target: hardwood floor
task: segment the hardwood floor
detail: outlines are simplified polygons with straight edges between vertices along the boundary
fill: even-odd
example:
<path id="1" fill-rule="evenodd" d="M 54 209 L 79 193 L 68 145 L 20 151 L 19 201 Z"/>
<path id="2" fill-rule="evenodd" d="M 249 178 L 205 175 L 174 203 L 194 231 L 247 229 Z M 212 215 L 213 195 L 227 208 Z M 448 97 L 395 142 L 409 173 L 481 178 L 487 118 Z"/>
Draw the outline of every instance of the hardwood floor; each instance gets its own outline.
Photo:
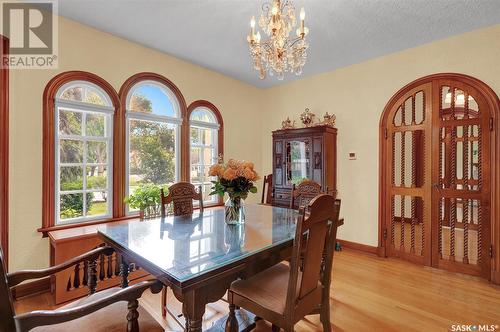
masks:
<path id="1" fill-rule="evenodd" d="M 484 324 L 496 326 L 495 330 L 500 331 L 500 287 L 492 285 L 481 279 L 412 264 L 399 259 L 385 259 L 350 250 L 335 253 L 331 295 L 332 307 L 332 327 L 334 331 L 450 331 L 453 324 Z M 148 294 L 144 295 L 141 301 L 145 308 L 157 318 L 168 331 L 181 331 L 181 328 L 171 315 L 165 320 L 161 319 L 159 295 Z M 15 308 L 18 313 L 38 309 L 54 308 L 50 294 L 42 294 L 16 301 Z M 208 305 L 204 321 L 204 328 L 208 328 L 218 319 L 227 313 L 227 304 L 222 301 Z M 310 316 L 296 325 L 295 331 L 322 331 L 318 316 Z M 169 306 L 173 312 L 180 313 L 180 304 L 169 294 Z M 271 331 L 270 326 L 263 322 L 258 322 L 255 332 Z"/>

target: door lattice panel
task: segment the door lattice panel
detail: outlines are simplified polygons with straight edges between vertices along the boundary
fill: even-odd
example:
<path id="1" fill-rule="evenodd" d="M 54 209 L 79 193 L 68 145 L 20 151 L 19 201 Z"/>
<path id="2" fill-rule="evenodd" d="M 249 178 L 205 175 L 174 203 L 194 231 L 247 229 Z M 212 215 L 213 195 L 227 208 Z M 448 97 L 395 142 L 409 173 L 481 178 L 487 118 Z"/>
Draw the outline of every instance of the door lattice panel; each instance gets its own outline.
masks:
<path id="1" fill-rule="evenodd" d="M 405 257 L 411 260 L 424 263 L 429 253 L 425 252 L 431 237 L 425 233 L 430 231 L 430 215 L 425 203 L 429 195 L 425 188 L 430 182 L 428 169 L 431 161 L 426 158 L 430 136 L 425 134 L 431 118 L 427 113 L 430 106 L 426 96 L 429 95 L 430 86 L 423 86 L 410 92 L 402 97 L 393 109 L 390 118 L 390 124 L 388 128 L 388 144 L 390 148 L 390 157 L 391 163 L 389 180 L 389 204 L 388 209 L 390 213 L 388 222 L 389 238 L 390 243 L 389 250 L 392 256 Z"/>
<path id="2" fill-rule="evenodd" d="M 483 129 L 488 121 L 488 115 L 483 112 L 478 102 L 464 87 L 451 84 L 440 84 L 439 89 L 439 184 L 436 191 L 439 202 L 439 219 L 437 227 L 439 244 L 437 249 L 439 261 L 432 265 L 439 266 L 473 274 L 481 274 L 482 269 L 481 264 L 483 257 L 483 234 L 485 230 L 484 226 L 483 211 L 484 199 L 489 190 L 483 186 L 483 169 L 486 162 L 483 151 L 484 147 L 484 140 L 488 140 L 488 135 L 484 135 Z"/>

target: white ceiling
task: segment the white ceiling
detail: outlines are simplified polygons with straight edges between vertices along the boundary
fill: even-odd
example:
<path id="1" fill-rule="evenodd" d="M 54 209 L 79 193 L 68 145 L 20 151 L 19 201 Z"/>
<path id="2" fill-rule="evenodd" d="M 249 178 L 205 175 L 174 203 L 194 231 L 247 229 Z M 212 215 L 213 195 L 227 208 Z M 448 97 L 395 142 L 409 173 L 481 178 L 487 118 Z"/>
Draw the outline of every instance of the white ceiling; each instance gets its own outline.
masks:
<path id="1" fill-rule="evenodd" d="M 260 80 L 252 66 L 246 41 L 251 15 L 259 16 L 262 0 L 63 0 L 59 2 L 59 14 L 112 34 L 147 46 L 260 87 L 268 87 L 298 79 L 293 75 L 287 75 L 284 81 L 277 81 L 275 76 Z M 500 0 L 295 0 L 296 8 L 306 7 L 306 24 L 310 29 L 309 40 L 310 44 L 309 55 L 302 77 L 332 70 L 380 56 L 479 28 L 500 23 Z"/>

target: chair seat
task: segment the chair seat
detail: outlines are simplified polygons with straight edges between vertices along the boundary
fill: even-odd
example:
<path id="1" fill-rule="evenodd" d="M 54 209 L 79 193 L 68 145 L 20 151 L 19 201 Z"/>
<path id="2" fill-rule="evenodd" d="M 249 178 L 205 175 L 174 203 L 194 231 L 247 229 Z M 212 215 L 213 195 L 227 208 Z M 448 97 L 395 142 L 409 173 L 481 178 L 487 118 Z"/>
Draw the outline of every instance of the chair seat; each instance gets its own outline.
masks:
<path id="1" fill-rule="evenodd" d="M 280 263 L 264 271 L 244 280 L 238 280 L 232 283 L 230 290 L 234 293 L 247 299 L 269 310 L 280 314 L 284 314 L 286 302 L 290 271 L 289 266 L 284 263 Z"/>
<path id="2" fill-rule="evenodd" d="M 127 321 L 126 316 L 128 312 L 126 301 L 121 301 L 108 306 L 84 317 L 63 323 L 38 327 L 30 330 L 36 332 L 58 332 L 75 331 L 110 332 L 121 332 L 126 331 Z M 137 310 L 139 314 L 139 327 L 141 332 L 163 332 L 164 330 L 156 320 L 145 310 L 140 305 Z M 59 308 L 58 310 L 71 309 L 75 307 L 93 302 L 112 294 L 122 289 L 116 287 L 101 291 L 81 299 L 77 300 Z"/>

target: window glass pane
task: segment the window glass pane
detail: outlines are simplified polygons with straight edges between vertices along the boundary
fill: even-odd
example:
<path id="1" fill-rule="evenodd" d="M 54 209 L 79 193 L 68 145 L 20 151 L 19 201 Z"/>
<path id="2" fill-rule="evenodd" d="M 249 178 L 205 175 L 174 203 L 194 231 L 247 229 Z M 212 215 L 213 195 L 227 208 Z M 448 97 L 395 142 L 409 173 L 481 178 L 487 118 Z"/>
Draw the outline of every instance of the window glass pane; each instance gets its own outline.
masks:
<path id="1" fill-rule="evenodd" d="M 60 190 L 62 191 L 83 190 L 83 168 L 79 166 L 71 166 L 67 167 L 62 165 L 60 168 Z"/>
<path id="2" fill-rule="evenodd" d="M 82 113 L 64 110 L 59 110 L 59 133 L 62 135 L 82 135 Z"/>
<path id="3" fill-rule="evenodd" d="M 64 194 L 60 196 L 60 220 L 75 218 L 83 216 L 83 196 L 82 192 L 77 194 Z"/>
<path id="4" fill-rule="evenodd" d="M 130 120 L 129 127 L 129 194 L 133 193 L 140 184 L 153 183 L 151 184 L 162 185 L 174 183 L 176 179 L 175 167 L 176 163 L 175 138 L 175 125 L 164 123 L 154 122 L 139 120 Z"/>
<path id="5" fill-rule="evenodd" d="M 193 184 L 197 184 L 202 183 L 204 177 L 203 176 L 203 171 L 201 166 L 191 166 L 191 181 Z"/>
<path id="6" fill-rule="evenodd" d="M 215 153 L 214 149 L 210 148 L 204 148 L 202 152 L 202 163 L 209 166 L 214 164 L 216 162 Z"/>
<path id="7" fill-rule="evenodd" d="M 105 99 L 97 89 L 90 86 L 73 86 L 66 89 L 62 93 L 59 98 L 66 100 L 84 102 L 103 106 L 107 105 Z"/>
<path id="8" fill-rule="evenodd" d="M 108 177 L 107 168 L 106 166 L 87 166 L 87 170 L 86 174 L 87 178 L 87 189 L 106 189 L 107 187 L 107 181 Z"/>
<path id="9" fill-rule="evenodd" d="M 196 147 L 192 147 L 194 148 L 191 148 L 191 165 L 199 165 L 201 161 L 200 158 L 200 154 L 201 148 Z"/>
<path id="10" fill-rule="evenodd" d="M 202 132 L 202 144 L 207 145 L 211 145 L 213 144 L 213 140 L 214 130 L 212 129 L 203 129 Z"/>
<path id="11" fill-rule="evenodd" d="M 191 143 L 194 144 L 200 144 L 201 141 L 199 128 L 193 127 L 191 127 L 190 131 Z"/>
<path id="12" fill-rule="evenodd" d="M 174 105 L 166 91 L 166 88 L 153 84 L 142 84 L 135 88 L 134 88 L 130 98 L 128 107 L 130 111 L 144 113 L 148 113 L 156 115 L 175 117 L 176 113 Z"/>
<path id="13" fill-rule="evenodd" d="M 91 193 L 92 195 L 87 194 L 87 197 L 86 216 L 96 217 L 94 216 L 104 215 L 108 214 L 108 207 L 107 196 L 108 194 L 106 190 L 101 192 L 95 192 Z"/>
<path id="14" fill-rule="evenodd" d="M 203 187 L 203 192 L 204 202 L 216 202 L 217 200 L 217 195 L 209 195 L 211 191 L 212 185 L 211 183 L 207 184 L 204 184 Z"/>
<path id="15" fill-rule="evenodd" d="M 215 117 L 212 112 L 206 109 L 200 109 L 200 108 L 195 110 L 191 113 L 190 120 L 206 122 L 211 123 L 215 123 L 217 122 Z"/>
<path id="16" fill-rule="evenodd" d="M 87 163 L 106 163 L 107 161 L 107 142 L 95 141 L 89 141 L 87 144 Z"/>
<path id="17" fill-rule="evenodd" d="M 75 140 L 60 140 L 60 163 L 83 163 L 83 142 Z"/>
<path id="18" fill-rule="evenodd" d="M 105 115 L 99 114 L 94 114 L 90 113 L 86 115 L 86 136 L 103 137 L 104 137 L 106 133 L 105 130 Z"/>

